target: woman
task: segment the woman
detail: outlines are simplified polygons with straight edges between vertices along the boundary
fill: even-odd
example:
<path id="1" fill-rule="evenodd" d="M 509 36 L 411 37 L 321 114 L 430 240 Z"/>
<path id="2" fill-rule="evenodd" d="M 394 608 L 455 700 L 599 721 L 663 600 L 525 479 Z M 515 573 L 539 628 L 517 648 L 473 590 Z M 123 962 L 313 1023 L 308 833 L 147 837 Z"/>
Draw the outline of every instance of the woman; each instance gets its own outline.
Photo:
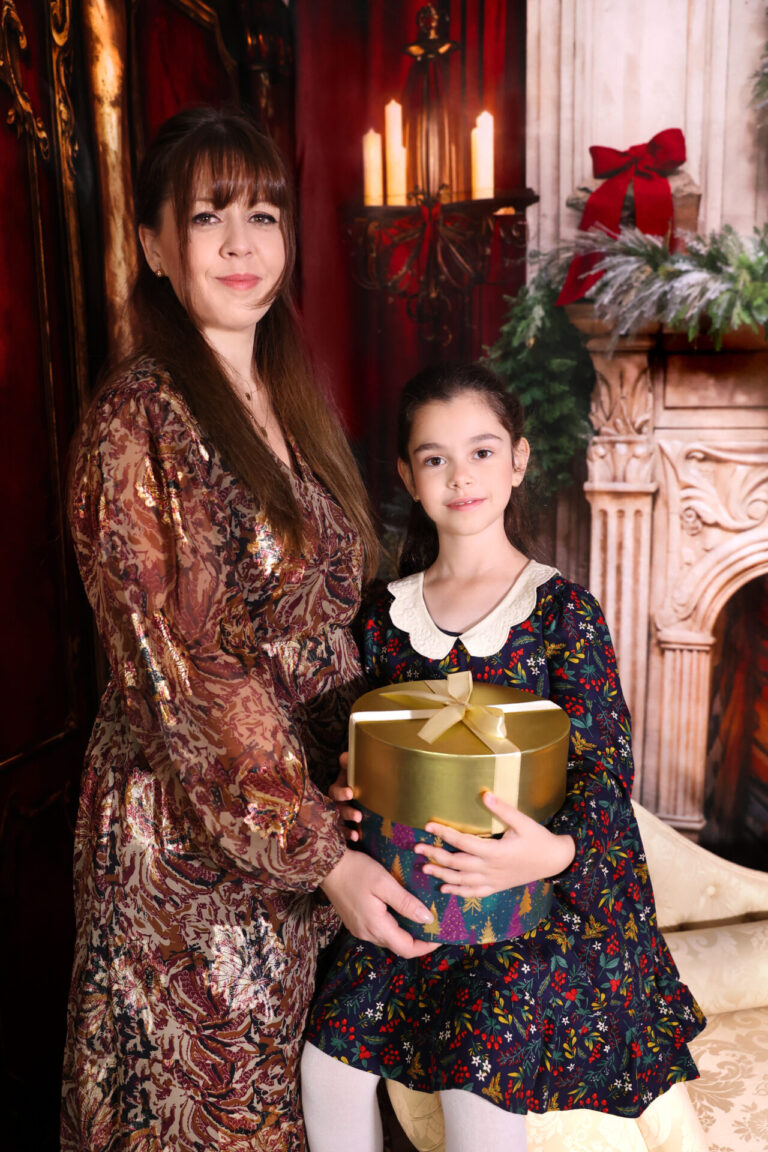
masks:
<path id="1" fill-rule="evenodd" d="M 65 1061 L 62 1148 L 66 1151 L 302 1150 L 304 1137 L 297 1096 L 297 1060 L 318 950 L 338 924 L 332 903 L 352 932 L 413 957 L 428 949 L 397 927 L 385 904 L 426 922 L 430 914 L 377 865 L 348 852 L 323 789 L 334 776 L 349 703 L 359 690 L 361 669 L 347 627 L 357 608 L 364 553 L 370 568 L 376 550 L 362 486 L 338 423 L 312 385 L 287 290 L 294 262 L 293 215 L 284 167 L 273 146 L 245 115 L 201 109 L 180 113 L 165 124 L 141 165 L 136 192 L 137 224 L 144 257 L 132 296 L 142 345 L 102 388 L 81 428 L 73 466 L 71 519 L 78 560 L 112 670 L 88 753 L 76 837 L 75 880 L 78 926 Z"/>

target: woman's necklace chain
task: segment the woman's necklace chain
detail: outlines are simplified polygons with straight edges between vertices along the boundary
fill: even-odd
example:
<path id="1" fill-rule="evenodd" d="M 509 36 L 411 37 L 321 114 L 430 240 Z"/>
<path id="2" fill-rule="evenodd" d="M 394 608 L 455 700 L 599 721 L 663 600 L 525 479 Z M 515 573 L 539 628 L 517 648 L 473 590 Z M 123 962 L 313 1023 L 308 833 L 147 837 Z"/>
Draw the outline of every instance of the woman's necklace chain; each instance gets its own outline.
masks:
<path id="1" fill-rule="evenodd" d="M 251 391 L 245 391 L 244 396 L 247 402 L 251 418 L 254 423 L 261 434 L 264 440 L 268 442 L 267 425 L 260 422 L 256 416 L 253 406 L 253 395 Z"/>
<path id="2" fill-rule="evenodd" d="M 267 428 L 269 423 L 269 410 L 267 414 L 267 418 L 264 423 L 260 422 L 255 413 L 254 407 L 255 391 L 259 386 L 253 378 L 245 376 L 235 368 L 233 364 L 225 359 L 225 363 L 239 384 L 239 392 L 247 403 L 248 411 L 252 422 L 256 427 L 265 441 L 269 443 Z"/>

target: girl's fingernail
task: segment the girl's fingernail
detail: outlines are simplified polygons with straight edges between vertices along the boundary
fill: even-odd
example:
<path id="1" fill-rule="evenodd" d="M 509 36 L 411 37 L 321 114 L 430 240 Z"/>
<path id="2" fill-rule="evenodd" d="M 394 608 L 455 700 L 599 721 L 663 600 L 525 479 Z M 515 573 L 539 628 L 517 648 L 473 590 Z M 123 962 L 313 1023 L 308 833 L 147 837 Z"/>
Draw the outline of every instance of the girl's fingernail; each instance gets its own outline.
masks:
<path id="1" fill-rule="evenodd" d="M 486 790 L 483 797 L 485 804 L 490 807 L 494 807 L 497 802 L 497 798 L 493 792 Z"/>

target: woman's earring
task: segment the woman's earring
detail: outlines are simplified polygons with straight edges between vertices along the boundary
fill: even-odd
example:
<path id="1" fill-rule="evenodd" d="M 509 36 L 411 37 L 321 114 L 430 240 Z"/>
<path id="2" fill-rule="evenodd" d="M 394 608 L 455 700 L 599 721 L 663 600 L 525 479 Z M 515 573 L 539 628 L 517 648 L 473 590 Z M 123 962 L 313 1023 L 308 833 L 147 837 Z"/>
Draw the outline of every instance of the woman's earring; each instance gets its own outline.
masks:
<path id="1" fill-rule="evenodd" d="M 164 277 L 164 273 L 161 267 L 158 267 L 155 272 L 156 277 L 158 278 L 162 278 Z"/>

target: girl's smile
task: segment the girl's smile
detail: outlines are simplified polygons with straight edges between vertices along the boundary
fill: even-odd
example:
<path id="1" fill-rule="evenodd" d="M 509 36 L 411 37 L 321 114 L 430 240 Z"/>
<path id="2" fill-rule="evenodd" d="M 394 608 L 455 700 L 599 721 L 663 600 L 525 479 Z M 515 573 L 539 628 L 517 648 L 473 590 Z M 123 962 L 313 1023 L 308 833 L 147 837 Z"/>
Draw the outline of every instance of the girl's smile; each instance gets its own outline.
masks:
<path id="1" fill-rule="evenodd" d="M 482 498 L 475 498 L 471 499 L 457 499 L 449 503 L 447 506 L 454 510 L 460 510 L 471 509 L 479 506 L 484 502 Z"/>

